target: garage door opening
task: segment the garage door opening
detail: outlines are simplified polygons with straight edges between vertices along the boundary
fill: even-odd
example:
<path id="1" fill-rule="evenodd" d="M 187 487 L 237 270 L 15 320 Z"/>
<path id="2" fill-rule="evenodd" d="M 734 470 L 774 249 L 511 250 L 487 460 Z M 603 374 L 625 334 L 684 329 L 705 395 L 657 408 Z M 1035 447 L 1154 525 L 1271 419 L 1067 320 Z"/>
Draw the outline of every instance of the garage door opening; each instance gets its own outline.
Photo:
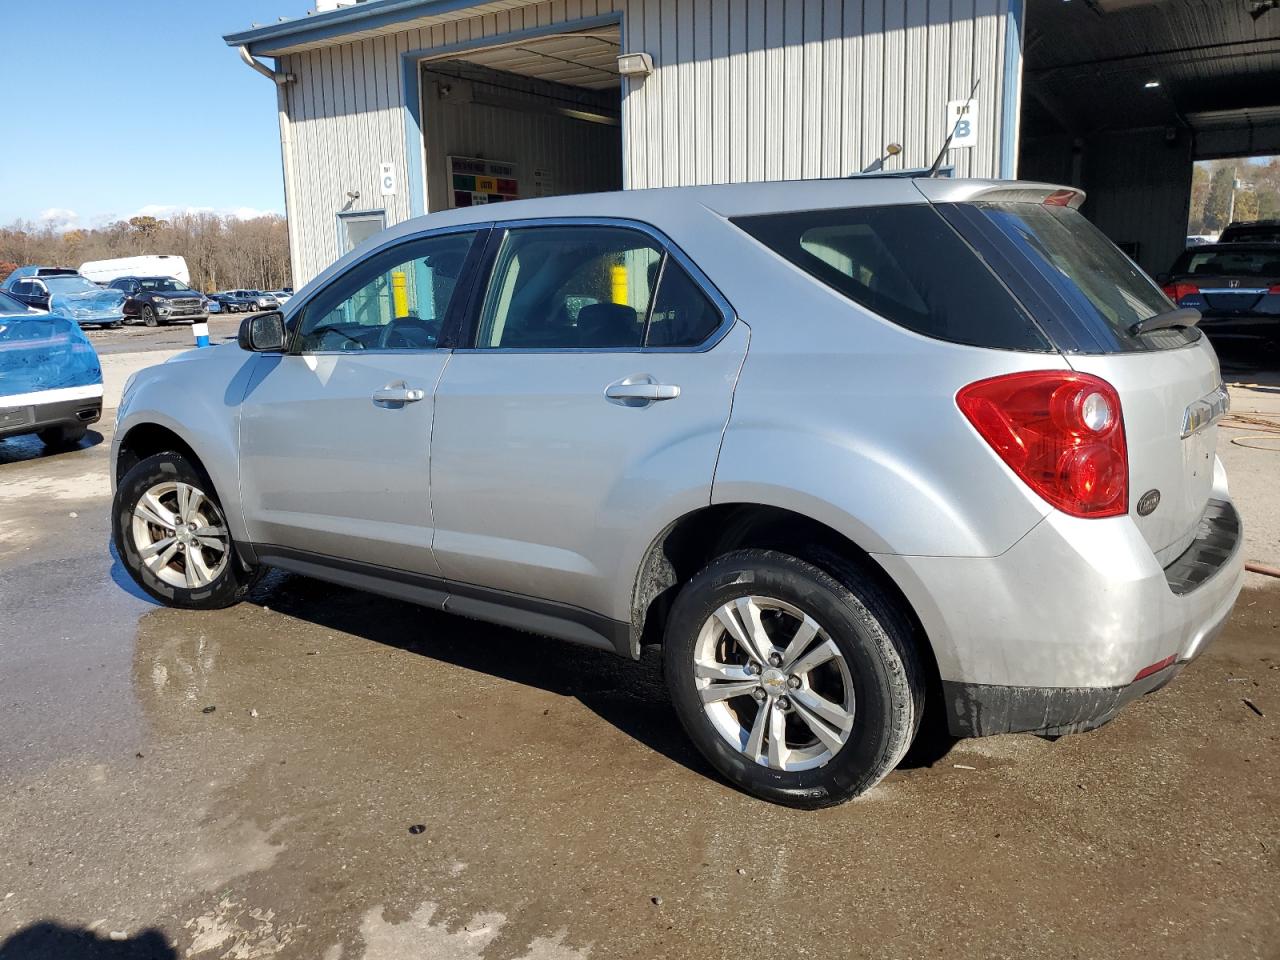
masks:
<path id="1" fill-rule="evenodd" d="M 1280 155 L 1209 160 L 1196 162 L 1193 169 L 1187 230 L 1187 245 L 1217 242 L 1227 225 L 1257 223 L 1254 227 L 1237 227 L 1234 238 L 1280 242 Z"/>
<path id="2" fill-rule="evenodd" d="M 1194 161 L 1280 153 L 1280 7 L 1242 0 L 1027 0 L 1019 177 L 1079 185 L 1088 193 L 1084 213 L 1152 275 L 1167 271 L 1187 246 Z"/>
<path id="3" fill-rule="evenodd" d="M 428 211 L 534 197 L 621 189 L 623 184 L 620 109 L 621 86 L 616 61 L 620 47 L 618 27 L 560 35 L 484 49 L 443 60 L 422 62 L 423 137 Z"/>

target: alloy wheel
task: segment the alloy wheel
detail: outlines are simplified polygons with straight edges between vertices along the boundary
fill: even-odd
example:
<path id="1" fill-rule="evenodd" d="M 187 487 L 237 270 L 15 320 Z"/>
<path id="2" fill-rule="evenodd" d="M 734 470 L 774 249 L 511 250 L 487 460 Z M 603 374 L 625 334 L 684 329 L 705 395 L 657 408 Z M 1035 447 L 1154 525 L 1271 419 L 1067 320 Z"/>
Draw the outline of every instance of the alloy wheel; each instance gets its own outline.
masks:
<path id="1" fill-rule="evenodd" d="M 722 738 L 755 763 L 777 770 L 794 772 L 823 766 L 847 743 L 853 727 L 855 707 L 852 677 L 844 655 L 822 626 L 799 608 L 775 598 L 747 595 L 722 604 L 703 624 L 694 646 L 694 676 L 705 713 Z"/>
<path id="2" fill-rule="evenodd" d="M 190 589 L 206 587 L 221 575 L 230 558 L 230 537 L 223 518 L 216 504 L 196 486 L 178 481 L 165 481 L 150 487 L 138 501 L 133 510 L 131 527 L 134 544 L 141 560 L 157 578 L 172 586 Z"/>

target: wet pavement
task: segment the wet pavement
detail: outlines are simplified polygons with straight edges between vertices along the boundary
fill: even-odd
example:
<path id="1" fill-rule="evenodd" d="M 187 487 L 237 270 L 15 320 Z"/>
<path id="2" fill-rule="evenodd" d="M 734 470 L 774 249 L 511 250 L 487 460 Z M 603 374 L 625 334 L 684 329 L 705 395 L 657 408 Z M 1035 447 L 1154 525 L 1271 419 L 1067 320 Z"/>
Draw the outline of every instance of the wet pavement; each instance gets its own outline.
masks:
<path id="1" fill-rule="evenodd" d="M 1132 705 L 1105 729 L 1051 743 L 1024 735 L 968 742 L 924 753 L 859 802 L 806 813 L 756 802 L 720 782 L 682 737 L 651 655 L 640 664 L 283 574 L 268 576 L 247 604 L 210 614 L 159 609 L 136 591 L 108 550 L 107 444 L 98 433 L 81 450 L 46 457 L 33 439 L 0 442 L 0 937 L 0 958 L 62 957 L 570 960 L 583 957 L 1277 957 L 1280 937 L 1280 583 L 1252 576 L 1226 633 L 1170 687 Z M 1247 453 L 1268 470 L 1275 454 Z"/>

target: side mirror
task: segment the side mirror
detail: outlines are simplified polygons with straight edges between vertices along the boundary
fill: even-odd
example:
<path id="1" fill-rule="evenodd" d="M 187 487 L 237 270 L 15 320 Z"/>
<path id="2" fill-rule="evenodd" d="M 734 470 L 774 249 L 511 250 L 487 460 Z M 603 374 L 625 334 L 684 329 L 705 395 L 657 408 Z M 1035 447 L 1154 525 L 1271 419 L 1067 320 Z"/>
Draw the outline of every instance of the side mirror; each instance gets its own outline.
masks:
<path id="1" fill-rule="evenodd" d="M 237 338 L 240 347 L 245 350 L 255 352 L 283 352 L 285 344 L 285 330 L 283 316 L 278 311 L 260 314 L 244 319 L 240 325 Z"/>

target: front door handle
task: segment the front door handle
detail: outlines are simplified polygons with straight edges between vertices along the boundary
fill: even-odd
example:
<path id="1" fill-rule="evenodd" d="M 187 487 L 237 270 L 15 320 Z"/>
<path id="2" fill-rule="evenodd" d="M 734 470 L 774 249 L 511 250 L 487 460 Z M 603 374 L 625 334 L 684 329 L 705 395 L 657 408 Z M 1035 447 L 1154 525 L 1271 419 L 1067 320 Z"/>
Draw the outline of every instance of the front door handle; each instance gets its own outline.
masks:
<path id="1" fill-rule="evenodd" d="M 678 385 L 658 383 L 649 374 L 625 379 L 609 385 L 604 392 L 607 400 L 626 406 L 646 406 L 659 401 L 675 399 L 680 396 L 681 390 Z"/>
<path id="2" fill-rule="evenodd" d="M 425 399 L 425 390 L 418 388 L 411 388 L 402 382 L 387 385 L 375 391 L 372 396 L 374 404 L 382 404 L 399 406 L 408 403 L 417 402 Z"/>

